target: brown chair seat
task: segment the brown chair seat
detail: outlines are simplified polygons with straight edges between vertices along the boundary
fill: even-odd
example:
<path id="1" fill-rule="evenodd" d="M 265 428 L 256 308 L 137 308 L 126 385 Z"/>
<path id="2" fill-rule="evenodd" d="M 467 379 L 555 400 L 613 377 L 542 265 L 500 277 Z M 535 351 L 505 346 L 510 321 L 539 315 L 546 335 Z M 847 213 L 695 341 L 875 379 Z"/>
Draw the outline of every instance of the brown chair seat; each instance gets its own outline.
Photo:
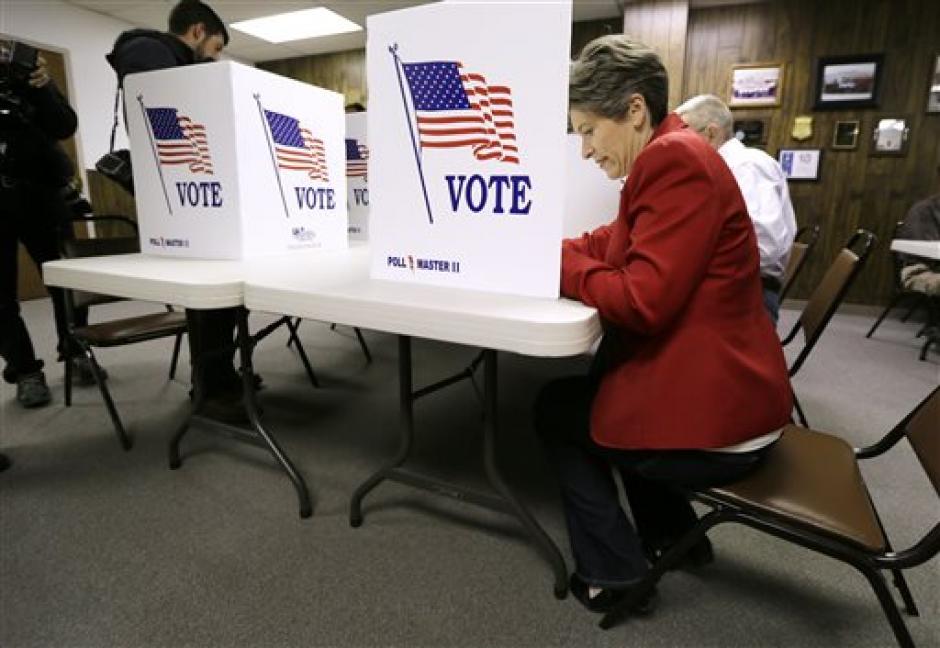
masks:
<path id="1" fill-rule="evenodd" d="M 186 317 L 184 312 L 175 311 L 173 312 L 161 312 L 113 321 L 90 325 L 74 329 L 73 334 L 77 337 L 95 346 L 104 347 L 118 345 L 170 336 L 186 330 Z"/>
<path id="2" fill-rule="evenodd" d="M 814 530 L 841 538 L 874 553 L 884 552 L 886 541 L 871 503 L 866 485 L 860 473 L 852 447 L 839 438 L 789 424 L 760 469 L 746 478 L 725 487 L 711 489 L 707 492 L 727 501 L 758 509 L 792 523 L 810 527 Z"/>

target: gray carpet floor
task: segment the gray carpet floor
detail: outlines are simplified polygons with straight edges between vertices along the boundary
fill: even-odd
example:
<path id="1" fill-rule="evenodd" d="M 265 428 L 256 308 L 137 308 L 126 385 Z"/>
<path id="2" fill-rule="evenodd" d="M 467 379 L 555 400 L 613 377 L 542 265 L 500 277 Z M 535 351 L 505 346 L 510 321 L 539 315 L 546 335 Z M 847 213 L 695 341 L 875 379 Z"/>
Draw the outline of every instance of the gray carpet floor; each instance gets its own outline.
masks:
<path id="1" fill-rule="evenodd" d="M 166 440 L 187 409 L 188 356 L 183 353 L 181 379 L 167 381 L 171 342 L 162 341 L 100 352 L 119 410 L 137 442 L 132 452 L 121 452 L 96 388 L 77 388 L 72 408 L 64 408 L 61 364 L 47 366 L 55 403 L 34 412 L 16 407 L 11 386 L 0 385 L 0 447 L 16 463 L 0 477 L 0 645 L 8 648 L 34 646 L 892 646 L 894 637 L 863 577 L 847 566 L 743 527 L 724 525 L 712 532 L 717 561 L 696 573 L 672 572 L 660 584 L 660 603 L 653 617 L 629 621 L 605 633 L 573 599 L 555 600 L 549 568 L 511 518 L 394 484 L 384 483 L 365 500 L 365 525 L 352 530 L 347 518 L 350 493 L 397 448 L 397 378 L 395 337 L 366 331 L 375 359 L 367 366 L 350 329 L 305 321 L 300 333 L 323 385 L 313 390 L 282 330 L 260 344 L 255 360 L 267 386 L 260 395 L 265 421 L 301 469 L 315 495 L 314 517 L 301 521 L 291 485 L 262 451 L 194 429 L 185 440 L 185 464 L 176 472 L 167 468 Z M 918 362 L 917 324 L 888 319 L 872 340 L 864 339 L 872 314 L 839 314 L 794 382 L 811 424 L 864 446 L 882 435 L 940 381 L 940 354 Z M 554 480 L 530 425 L 531 405 L 540 385 L 552 377 L 584 370 L 585 359 L 546 360 L 500 355 L 501 421 L 500 463 L 507 479 L 570 558 Z M 417 403 L 417 467 L 474 487 L 483 484 L 479 455 L 480 405 L 467 382 Z M 865 466 L 865 475 L 897 548 L 907 547 L 940 519 L 940 503 L 907 445 Z M 908 573 L 922 616 L 906 619 L 918 646 L 940 646 L 940 557 Z M 414 346 L 416 387 L 465 367 L 476 350 L 418 340 Z M 49 300 L 25 303 L 24 312 L 40 355 L 52 358 L 53 334 Z M 152 311 L 153 305 L 124 303 L 98 307 L 101 318 Z M 784 311 L 780 331 L 786 331 L 798 312 Z M 272 320 L 264 315 L 252 315 L 253 328 Z"/>

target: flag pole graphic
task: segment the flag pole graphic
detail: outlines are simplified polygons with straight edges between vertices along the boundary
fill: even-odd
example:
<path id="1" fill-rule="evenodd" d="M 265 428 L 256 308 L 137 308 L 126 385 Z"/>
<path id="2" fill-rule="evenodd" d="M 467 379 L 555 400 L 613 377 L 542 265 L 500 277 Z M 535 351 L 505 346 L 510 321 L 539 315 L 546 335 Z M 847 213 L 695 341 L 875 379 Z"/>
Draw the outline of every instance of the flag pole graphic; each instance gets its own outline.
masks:
<path id="1" fill-rule="evenodd" d="M 254 92 L 253 96 L 258 104 L 259 112 L 262 124 L 268 144 L 270 154 L 281 196 L 286 218 L 290 217 L 279 171 L 269 130 L 269 125 L 262 106 L 260 102 L 260 94 Z"/>
<path id="2" fill-rule="evenodd" d="M 426 187 L 421 160 L 417 144 L 415 140 L 414 130 L 402 81 L 401 70 L 401 61 L 397 54 L 398 44 L 396 43 L 388 48 L 394 59 L 404 108 L 411 138 L 420 180 L 430 223 L 434 223 Z"/>
<path id="3" fill-rule="evenodd" d="M 143 100 L 143 95 L 138 93 L 137 98 L 141 108 L 144 122 L 148 135 L 162 187 L 169 212 L 172 216 L 173 212 L 169 199 L 164 178 L 162 172 L 162 168 L 152 131 L 152 127 Z"/>

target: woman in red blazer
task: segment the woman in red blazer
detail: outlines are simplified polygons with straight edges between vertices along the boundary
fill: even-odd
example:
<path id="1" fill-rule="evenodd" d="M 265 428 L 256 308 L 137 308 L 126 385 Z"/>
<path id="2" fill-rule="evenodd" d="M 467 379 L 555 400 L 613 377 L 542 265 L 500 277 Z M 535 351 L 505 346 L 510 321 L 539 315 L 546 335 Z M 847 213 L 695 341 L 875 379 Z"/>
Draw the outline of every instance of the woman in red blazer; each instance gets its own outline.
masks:
<path id="1" fill-rule="evenodd" d="M 626 178 L 616 221 L 562 245 L 562 294 L 598 309 L 606 330 L 590 375 L 566 378 L 546 385 L 538 400 L 536 424 L 558 469 L 576 570 L 571 579 L 572 593 L 592 611 L 608 611 L 648 569 L 648 565 L 697 521 L 679 487 L 699 488 L 739 479 L 757 466 L 791 416 L 791 393 L 782 349 L 763 304 L 756 237 L 735 179 L 720 156 L 674 114 L 666 114 L 668 76 L 658 56 L 647 46 L 613 34 L 590 42 L 572 65 L 569 86 L 571 124 L 582 139 L 582 156 L 595 162 L 611 178 Z M 636 526 L 634 530 L 620 505 L 609 465 L 619 469 Z M 712 558 L 707 538 L 689 553 L 693 563 L 704 564 Z"/>

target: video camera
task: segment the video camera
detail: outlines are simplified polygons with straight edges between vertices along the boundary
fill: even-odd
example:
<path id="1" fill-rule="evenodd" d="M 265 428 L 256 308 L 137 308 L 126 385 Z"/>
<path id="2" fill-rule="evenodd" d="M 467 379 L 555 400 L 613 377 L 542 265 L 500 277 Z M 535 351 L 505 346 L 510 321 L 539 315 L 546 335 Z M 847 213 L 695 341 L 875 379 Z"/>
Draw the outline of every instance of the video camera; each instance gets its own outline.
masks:
<path id="1" fill-rule="evenodd" d="M 18 41 L 0 39 L 0 85 L 25 84 L 38 66 L 38 49 Z"/>
<path id="2" fill-rule="evenodd" d="M 38 67 L 38 49 L 17 41 L 0 39 L 0 120 L 14 119 L 21 123 L 27 121 L 21 94 L 17 89 L 26 87 L 31 74 Z"/>

